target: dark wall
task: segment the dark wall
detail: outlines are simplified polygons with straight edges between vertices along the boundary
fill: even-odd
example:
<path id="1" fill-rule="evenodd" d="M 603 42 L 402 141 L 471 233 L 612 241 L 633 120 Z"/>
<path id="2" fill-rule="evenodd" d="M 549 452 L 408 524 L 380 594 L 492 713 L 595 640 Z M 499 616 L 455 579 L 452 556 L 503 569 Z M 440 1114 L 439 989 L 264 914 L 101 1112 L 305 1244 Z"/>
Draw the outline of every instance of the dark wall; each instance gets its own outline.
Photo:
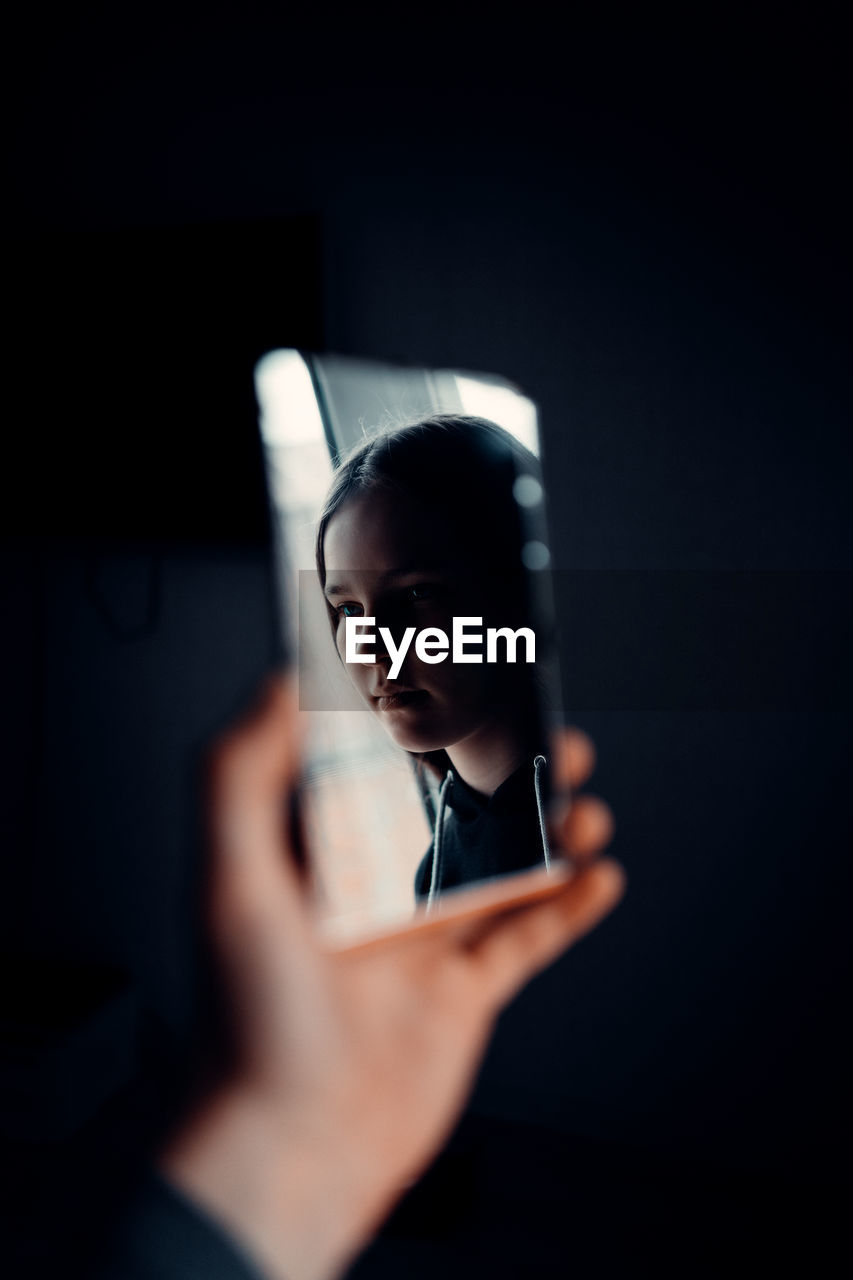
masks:
<path id="1" fill-rule="evenodd" d="M 587 44 L 589 31 L 561 44 L 531 21 L 521 30 L 430 21 L 417 48 L 390 40 L 379 18 L 330 42 L 285 21 L 218 11 L 193 19 L 63 18 L 21 65 L 14 161 L 12 258 L 28 235 L 165 235 L 228 245 L 227 262 L 251 261 L 238 302 L 254 322 L 241 350 L 239 308 L 206 373 L 243 389 L 252 351 L 290 341 L 354 354 L 499 372 L 516 379 L 542 408 L 571 714 L 596 737 L 601 758 L 594 786 L 612 803 L 631 889 L 616 916 L 523 995 L 504 1018 L 475 1095 L 474 1111 L 616 1142 L 673 1149 L 735 1167 L 821 1173 L 837 1149 L 844 1060 L 840 1051 L 849 698 L 848 388 L 844 375 L 847 237 L 839 159 L 841 97 L 831 36 L 748 25 L 718 42 L 637 45 L 632 30 Z M 151 507 L 185 515 L 124 529 L 114 507 L 108 522 L 51 526 L 52 541 L 12 546 L 6 697 L 16 709 L 10 819 L 34 859 L 31 873 L 12 854 L 12 885 L 40 894 L 32 930 L 6 898 L 13 945 L 128 969 L 144 1006 L 178 1026 L 187 1013 L 185 930 L 193 864 L 193 753 L 259 676 L 272 650 L 249 404 L 231 395 L 212 432 L 221 463 L 202 456 L 202 425 L 189 419 L 180 373 L 161 386 L 178 457 L 198 448 L 197 481 L 167 491 L 151 465 Z M 24 453 L 23 494 L 40 468 L 58 494 L 83 473 L 65 444 L 63 473 L 35 440 L 52 438 L 36 399 L 9 427 Z M 91 594 L 102 572 L 135 616 L 156 560 L 157 625 L 119 639 Z M 221 485 L 230 440 L 242 459 L 231 516 L 215 520 L 202 495 Z M 278 224 L 292 270 L 267 273 L 257 243 L 274 243 Z M 133 469 L 133 446 L 117 434 L 110 453 L 114 473 Z M 72 428 L 83 449 L 102 439 L 75 405 Z M 310 236 L 296 214 L 319 228 L 320 262 L 312 266 Z M 368 63 L 346 53 L 352 35 L 367 36 Z"/>

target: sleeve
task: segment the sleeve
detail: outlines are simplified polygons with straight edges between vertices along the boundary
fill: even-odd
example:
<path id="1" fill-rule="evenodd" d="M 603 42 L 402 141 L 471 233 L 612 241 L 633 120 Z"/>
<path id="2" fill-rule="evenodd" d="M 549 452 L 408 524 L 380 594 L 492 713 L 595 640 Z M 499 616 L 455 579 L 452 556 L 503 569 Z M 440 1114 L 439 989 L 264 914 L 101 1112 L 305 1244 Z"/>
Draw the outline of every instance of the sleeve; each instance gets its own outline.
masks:
<path id="1" fill-rule="evenodd" d="M 266 1280 L 261 1272 L 219 1224 L 154 1171 L 147 1174 L 117 1225 L 104 1256 L 95 1270 L 93 1280 Z"/>

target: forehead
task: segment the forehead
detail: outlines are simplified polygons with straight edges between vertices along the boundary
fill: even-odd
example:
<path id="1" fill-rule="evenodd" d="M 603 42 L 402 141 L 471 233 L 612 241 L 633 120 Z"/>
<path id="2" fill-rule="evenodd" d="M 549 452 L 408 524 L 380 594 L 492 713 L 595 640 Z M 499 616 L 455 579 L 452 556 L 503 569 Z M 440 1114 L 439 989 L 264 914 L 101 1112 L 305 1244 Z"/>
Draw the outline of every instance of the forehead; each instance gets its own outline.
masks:
<path id="1" fill-rule="evenodd" d="M 326 529 L 323 546 L 327 576 L 342 570 L 386 573 L 403 566 L 438 567 L 453 561 L 452 539 L 441 518 L 440 506 L 431 509 L 410 497 L 377 487 L 348 499 L 333 516 Z"/>

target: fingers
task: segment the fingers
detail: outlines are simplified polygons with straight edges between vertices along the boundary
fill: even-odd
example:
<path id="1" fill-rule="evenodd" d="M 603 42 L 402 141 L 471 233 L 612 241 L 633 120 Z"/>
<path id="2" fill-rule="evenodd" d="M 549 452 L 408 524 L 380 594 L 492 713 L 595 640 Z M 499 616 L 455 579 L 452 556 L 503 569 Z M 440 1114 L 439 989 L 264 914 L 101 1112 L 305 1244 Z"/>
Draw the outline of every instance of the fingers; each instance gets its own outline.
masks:
<path id="1" fill-rule="evenodd" d="M 549 816 L 549 827 L 556 843 L 577 863 L 585 863 L 595 857 L 611 840 L 614 828 L 613 816 L 608 806 L 596 797 L 576 796 L 569 799 L 556 799 L 552 804 Z M 596 759 L 595 748 L 590 738 L 581 730 L 570 728 L 559 731 L 552 739 L 551 768 L 552 787 L 555 793 L 568 792 L 570 796 L 588 780 L 594 770 Z"/>
<path id="2" fill-rule="evenodd" d="M 576 728 L 568 728 L 557 731 L 552 737 L 551 746 L 551 781 L 555 791 L 564 790 L 573 791 L 583 785 L 594 771 L 596 760 L 595 748 L 591 739 L 582 731 Z"/>
<path id="3" fill-rule="evenodd" d="M 551 815 L 551 828 L 556 842 L 575 863 L 585 863 L 596 857 L 611 841 L 614 830 L 614 819 L 609 806 L 597 797 L 583 795 L 576 798 L 570 803 L 565 803 Z"/>
<path id="4" fill-rule="evenodd" d="M 480 970 L 481 978 L 496 1008 L 500 1008 L 535 974 L 548 965 L 566 949 L 596 926 L 620 901 L 625 889 L 625 875 L 621 865 L 610 859 L 602 859 L 577 874 L 558 897 L 496 919 L 484 935 L 469 946 L 473 964 Z"/>

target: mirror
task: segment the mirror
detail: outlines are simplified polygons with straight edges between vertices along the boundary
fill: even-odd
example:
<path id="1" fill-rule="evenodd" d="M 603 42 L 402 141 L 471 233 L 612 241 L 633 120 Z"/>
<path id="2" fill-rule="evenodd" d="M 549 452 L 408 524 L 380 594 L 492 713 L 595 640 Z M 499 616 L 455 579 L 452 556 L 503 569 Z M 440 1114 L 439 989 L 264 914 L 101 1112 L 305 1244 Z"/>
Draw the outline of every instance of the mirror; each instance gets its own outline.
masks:
<path id="1" fill-rule="evenodd" d="M 472 888 L 486 889 L 486 901 L 505 902 L 515 894 L 543 891 L 552 869 L 545 822 L 548 793 L 548 708 L 558 708 L 539 440 L 535 405 L 503 378 L 441 370 L 415 369 L 288 350 L 269 353 L 256 368 L 256 386 L 276 549 L 277 594 L 289 652 L 297 657 L 300 710 L 306 721 L 301 817 L 318 910 L 329 943 L 342 947 L 411 927 L 466 904 Z"/>

